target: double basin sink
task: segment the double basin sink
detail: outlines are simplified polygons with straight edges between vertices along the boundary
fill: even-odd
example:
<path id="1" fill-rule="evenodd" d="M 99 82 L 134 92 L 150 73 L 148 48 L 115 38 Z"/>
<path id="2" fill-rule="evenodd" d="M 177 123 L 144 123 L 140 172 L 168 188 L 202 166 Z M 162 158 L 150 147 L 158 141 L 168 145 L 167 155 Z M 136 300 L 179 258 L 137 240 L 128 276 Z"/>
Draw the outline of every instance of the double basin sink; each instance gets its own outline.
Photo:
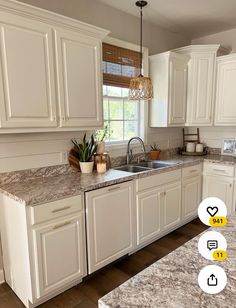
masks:
<path id="1" fill-rule="evenodd" d="M 178 164 L 177 162 L 161 161 L 148 161 L 146 162 L 138 163 L 134 165 L 125 165 L 120 167 L 114 168 L 114 169 L 127 172 L 136 173 L 148 171 L 154 169 L 158 169 L 167 167 L 174 166 Z"/>

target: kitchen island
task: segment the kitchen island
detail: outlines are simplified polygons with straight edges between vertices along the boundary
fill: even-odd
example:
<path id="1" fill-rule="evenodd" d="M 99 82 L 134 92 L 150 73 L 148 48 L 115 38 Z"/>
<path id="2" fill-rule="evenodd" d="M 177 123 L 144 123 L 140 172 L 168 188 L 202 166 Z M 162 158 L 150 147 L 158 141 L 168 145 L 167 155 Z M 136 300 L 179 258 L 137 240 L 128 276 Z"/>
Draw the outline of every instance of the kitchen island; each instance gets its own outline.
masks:
<path id="1" fill-rule="evenodd" d="M 135 307 L 182 308 L 225 308 L 236 307 L 236 236 L 236 217 L 235 215 L 228 218 L 228 224 L 224 227 L 213 229 L 222 233 L 226 238 L 228 245 L 228 259 L 224 261 L 210 261 L 203 258 L 198 251 L 198 241 L 201 235 L 194 238 L 168 255 L 147 268 L 99 300 L 99 308 L 109 308 L 118 307 L 122 308 Z M 207 265 L 213 264 L 218 265 L 225 269 L 228 279 L 226 287 L 221 293 L 214 295 L 210 295 L 203 292 L 198 285 L 198 275 L 201 269 Z"/>

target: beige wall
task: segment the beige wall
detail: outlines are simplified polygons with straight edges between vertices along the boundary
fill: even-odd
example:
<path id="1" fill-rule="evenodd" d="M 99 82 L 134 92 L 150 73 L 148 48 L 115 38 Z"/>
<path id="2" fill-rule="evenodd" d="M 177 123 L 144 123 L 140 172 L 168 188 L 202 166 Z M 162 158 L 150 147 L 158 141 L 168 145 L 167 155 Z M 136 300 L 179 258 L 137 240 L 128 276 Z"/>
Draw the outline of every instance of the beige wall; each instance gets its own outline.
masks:
<path id="1" fill-rule="evenodd" d="M 73 18 L 101 27 L 105 28 L 111 31 L 110 36 L 136 44 L 139 44 L 139 18 L 130 15 L 94 0 L 19 0 L 22 2 L 37 6 Z M 188 44 L 190 40 L 183 36 L 160 28 L 148 23 L 144 23 L 144 45 L 149 48 L 150 54 L 152 54 L 164 51 Z M 137 10 L 137 15 L 139 14 Z"/>
<path id="2" fill-rule="evenodd" d="M 233 52 L 236 52 L 236 28 L 234 29 L 232 29 L 225 31 L 213 34 L 195 39 L 192 40 L 192 43 L 195 44 L 220 44 L 226 47 L 231 47 Z"/>

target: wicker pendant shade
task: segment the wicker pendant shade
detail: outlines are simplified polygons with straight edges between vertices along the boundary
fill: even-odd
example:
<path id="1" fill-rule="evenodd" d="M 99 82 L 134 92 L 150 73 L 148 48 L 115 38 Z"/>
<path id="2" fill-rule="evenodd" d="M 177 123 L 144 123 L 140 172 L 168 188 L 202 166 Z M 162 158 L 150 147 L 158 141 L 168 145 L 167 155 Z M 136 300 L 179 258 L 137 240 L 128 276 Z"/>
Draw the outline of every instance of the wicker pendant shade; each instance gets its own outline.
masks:
<path id="1" fill-rule="evenodd" d="M 153 98 L 153 88 L 151 80 L 149 77 L 138 76 L 138 77 L 131 79 L 130 83 L 129 92 L 129 99 L 132 100 L 151 100 L 149 99 Z"/>
<path id="2" fill-rule="evenodd" d="M 134 78 L 131 79 L 129 89 L 129 99 L 132 100 L 149 100 L 153 98 L 153 88 L 151 80 L 149 77 L 144 77 L 142 74 L 142 16 L 143 18 L 142 9 L 147 5 L 147 1 L 137 1 L 136 4 L 140 9 L 140 73 L 138 77 Z"/>

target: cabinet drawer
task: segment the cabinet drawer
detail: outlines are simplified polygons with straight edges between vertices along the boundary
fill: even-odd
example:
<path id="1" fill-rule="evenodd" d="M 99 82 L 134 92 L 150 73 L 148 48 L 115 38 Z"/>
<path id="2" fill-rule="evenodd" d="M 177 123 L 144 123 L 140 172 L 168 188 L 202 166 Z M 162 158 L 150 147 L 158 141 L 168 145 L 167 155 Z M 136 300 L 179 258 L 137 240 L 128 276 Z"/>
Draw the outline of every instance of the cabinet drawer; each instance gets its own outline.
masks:
<path id="1" fill-rule="evenodd" d="M 182 169 L 182 177 L 183 179 L 191 177 L 193 177 L 197 176 L 201 174 L 201 164 L 197 164 L 199 165 L 189 166 L 191 167 L 186 167 Z"/>
<path id="2" fill-rule="evenodd" d="M 152 187 L 156 187 L 164 184 L 177 181 L 181 179 L 181 170 L 174 170 L 176 171 L 172 171 L 155 175 L 151 176 L 150 176 L 136 180 L 136 190 L 137 192 L 152 188 Z"/>
<path id="3" fill-rule="evenodd" d="M 33 225 L 46 221 L 64 216 L 75 212 L 82 211 L 83 207 L 82 199 L 81 195 L 78 196 L 64 199 L 55 201 L 53 202 L 47 203 L 32 207 L 30 207 L 30 211 L 31 223 Z"/>
<path id="4" fill-rule="evenodd" d="M 234 175 L 234 165 L 227 165 L 215 163 L 204 163 L 204 173 L 207 175 L 215 175 L 226 176 L 233 177 Z"/>

